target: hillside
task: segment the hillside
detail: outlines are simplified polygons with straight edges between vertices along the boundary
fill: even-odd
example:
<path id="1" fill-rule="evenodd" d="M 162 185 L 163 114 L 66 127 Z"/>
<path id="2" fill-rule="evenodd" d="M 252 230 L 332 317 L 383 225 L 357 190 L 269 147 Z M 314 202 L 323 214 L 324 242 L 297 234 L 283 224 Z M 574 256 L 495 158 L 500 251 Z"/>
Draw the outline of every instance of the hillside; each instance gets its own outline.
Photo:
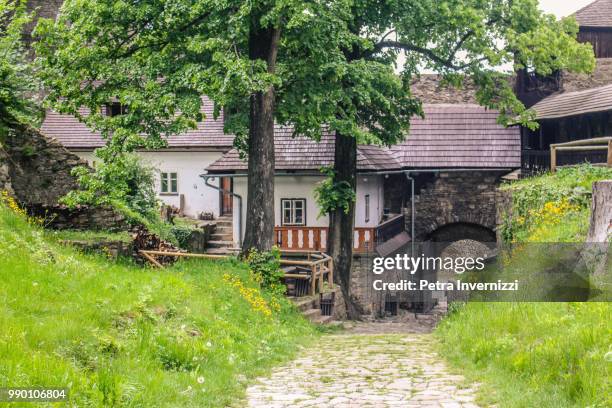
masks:
<path id="1" fill-rule="evenodd" d="M 52 236 L 27 222 L 24 216 L 0 204 L 0 307 L 0 387 L 69 387 L 70 406 L 211 407 L 224 406 L 240 396 L 248 378 L 264 373 L 271 365 L 288 359 L 316 333 L 285 299 L 276 299 L 258 289 L 245 266 L 237 262 L 183 262 L 165 270 L 153 270 L 125 262 L 111 263 L 103 257 L 86 256 L 58 244 Z"/>
<path id="2" fill-rule="evenodd" d="M 480 392 L 480 402 L 487 404 L 495 403 L 500 407 L 612 407 L 612 336 L 612 305 L 608 303 L 484 303 L 472 302 L 465 305 L 455 305 L 455 311 L 448 316 L 437 329 L 437 335 L 441 342 L 441 352 L 458 369 L 470 379 L 483 383 Z M 585 239 L 589 224 L 590 189 L 594 181 L 612 178 L 612 170 L 585 165 L 580 167 L 564 169 L 555 174 L 548 174 L 515 182 L 504 187 L 513 193 L 514 211 L 513 217 L 504 227 L 503 236 L 516 243 L 541 242 L 581 242 Z M 547 254 L 541 254 L 544 260 L 554 262 Z"/>

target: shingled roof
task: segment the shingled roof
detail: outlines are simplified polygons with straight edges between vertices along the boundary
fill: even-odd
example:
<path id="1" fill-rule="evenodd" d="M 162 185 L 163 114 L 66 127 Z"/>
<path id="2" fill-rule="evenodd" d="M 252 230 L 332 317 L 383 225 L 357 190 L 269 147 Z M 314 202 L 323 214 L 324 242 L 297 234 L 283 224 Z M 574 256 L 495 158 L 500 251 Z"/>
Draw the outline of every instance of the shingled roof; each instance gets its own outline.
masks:
<path id="1" fill-rule="evenodd" d="M 323 167 L 333 165 L 334 155 L 334 136 L 329 133 L 325 133 L 319 142 L 303 136 L 293 136 L 293 128 L 285 126 L 275 126 L 275 162 L 277 171 L 318 171 Z M 376 146 L 359 145 L 357 153 L 357 167 L 359 172 L 366 172 L 401 169 L 401 165 L 386 149 Z M 247 172 L 247 162 L 240 159 L 238 151 L 234 148 L 209 166 L 206 170 L 211 173 L 238 172 Z"/>
<path id="2" fill-rule="evenodd" d="M 417 118 L 413 119 L 410 132 L 405 141 L 389 149 L 373 146 L 358 146 L 358 170 L 363 172 L 372 171 L 386 171 L 404 168 L 520 168 L 520 132 L 518 128 L 504 128 L 496 123 L 498 112 L 486 110 L 478 105 L 459 105 L 439 104 L 424 106 L 426 119 Z M 319 144 L 305 137 L 292 138 L 292 132 L 290 128 L 277 127 L 275 138 L 276 170 L 316 170 L 332 164 L 334 147 L 332 135 L 325 135 Z M 232 150 L 205 169 L 212 173 L 244 172 L 247 168 L 246 162 L 240 159 L 236 150 Z"/>
<path id="3" fill-rule="evenodd" d="M 577 11 L 574 16 L 581 27 L 599 27 L 597 28 L 607 27 L 612 28 L 612 0 L 597 0 Z"/>
<path id="4" fill-rule="evenodd" d="M 567 92 L 550 96 L 537 103 L 532 107 L 536 112 L 536 119 L 549 119 L 573 116 L 590 113 L 612 110 L 612 84 L 600 87 L 574 92 Z"/>
<path id="5" fill-rule="evenodd" d="M 517 127 L 505 128 L 496 123 L 498 112 L 473 104 L 456 105 L 452 104 L 424 105 L 425 118 L 413 118 L 410 131 L 404 142 L 391 147 L 394 156 L 406 168 L 520 168 L 520 131 Z"/>
<path id="6" fill-rule="evenodd" d="M 65 115 L 52 111 L 48 111 L 41 128 L 42 133 L 56 139 L 68 149 L 89 150 L 104 146 L 105 142 L 100 133 L 94 132 L 71 115 Z M 213 102 L 204 97 L 201 111 L 205 116 L 205 121 L 198 123 L 197 129 L 188 131 L 179 135 L 173 135 L 168 138 L 168 147 L 173 148 L 218 148 L 226 150 L 232 147 L 234 136 L 223 133 L 223 120 L 221 116 L 217 120 L 213 120 Z M 90 113 L 88 109 L 83 108 L 79 112 L 84 115 Z"/>

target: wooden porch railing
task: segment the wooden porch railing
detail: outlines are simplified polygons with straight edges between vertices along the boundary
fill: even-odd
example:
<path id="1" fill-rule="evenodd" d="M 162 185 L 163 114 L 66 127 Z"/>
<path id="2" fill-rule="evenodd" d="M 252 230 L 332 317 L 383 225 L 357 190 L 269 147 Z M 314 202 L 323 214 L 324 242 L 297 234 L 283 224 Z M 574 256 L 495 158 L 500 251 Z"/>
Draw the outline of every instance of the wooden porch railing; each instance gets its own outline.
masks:
<path id="1" fill-rule="evenodd" d="M 309 227 L 305 226 L 293 227 L 288 227 L 275 227 L 275 241 L 277 246 L 282 250 L 320 251 L 325 251 L 327 247 L 328 227 Z M 373 250 L 376 240 L 376 228 L 354 228 L 354 252 L 365 252 Z"/>
<path id="2" fill-rule="evenodd" d="M 599 164 L 600 163 L 612 167 L 612 137 L 601 137 L 599 138 L 595 138 L 582 140 L 550 145 L 550 169 L 554 173 L 559 165 L 559 156 L 561 153 L 584 154 L 588 153 L 592 155 L 598 156 L 596 160 L 587 160 L 595 164 Z M 579 163 L 570 162 L 566 165 L 577 164 Z M 583 158 L 581 162 L 585 161 Z"/>
<path id="3" fill-rule="evenodd" d="M 308 294 L 322 293 L 325 280 L 331 288 L 334 284 L 333 267 L 333 261 L 331 257 L 325 253 L 312 251 L 296 251 L 290 250 L 281 252 L 280 266 L 284 273 L 282 278 L 285 282 L 289 279 L 307 281 L 308 285 Z M 219 260 L 229 258 L 229 255 L 204 254 L 171 251 L 149 250 L 138 250 L 139 254 L 141 255 L 154 266 L 158 268 L 163 268 L 164 266 L 157 257 L 188 258 L 199 258 Z"/>

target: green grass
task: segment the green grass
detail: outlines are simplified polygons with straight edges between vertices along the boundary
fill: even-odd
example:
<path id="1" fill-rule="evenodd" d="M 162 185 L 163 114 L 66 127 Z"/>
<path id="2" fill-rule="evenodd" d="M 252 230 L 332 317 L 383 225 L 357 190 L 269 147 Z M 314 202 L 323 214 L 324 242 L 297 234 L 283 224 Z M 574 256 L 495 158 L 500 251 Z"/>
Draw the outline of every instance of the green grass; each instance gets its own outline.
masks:
<path id="1" fill-rule="evenodd" d="M 509 182 L 501 187 L 502 190 L 518 190 L 525 189 L 539 191 L 548 191 L 555 195 L 559 195 L 577 188 L 591 189 L 593 182 L 600 180 L 612 178 L 612 169 L 607 167 L 595 166 L 587 164 L 576 166 L 560 168 L 557 172 L 553 173 L 548 172 L 534 177 L 530 177 L 515 181 Z"/>
<path id="2" fill-rule="evenodd" d="M 610 322 L 612 306 L 608 303 L 469 303 L 464 307 L 447 317 L 437 329 L 436 333 L 441 342 L 440 353 L 444 356 L 469 379 L 482 383 L 479 393 L 482 404 L 496 404 L 500 407 L 538 407 L 542 408 L 581 407 L 612 407 L 612 326 Z"/>
<path id="3" fill-rule="evenodd" d="M 0 387 L 70 387 L 69 406 L 82 407 L 120 406 L 125 407 L 222 407 L 235 402 L 242 394 L 248 379 L 264 373 L 272 366 L 291 358 L 300 347 L 316 337 L 317 333 L 285 299 L 277 299 L 282 306 L 269 317 L 253 309 L 237 288 L 225 283 L 224 274 L 236 275 L 246 287 L 257 288 L 244 265 L 235 261 L 217 262 L 210 261 L 182 262 L 163 270 L 143 268 L 126 263 L 110 263 L 106 258 L 83 255 L 57 244 L 43 231 L 32 227 L 22 218 L 0 206 Z M 270 301 L 270 295 L 256 289 L 255 293 Z"/>
<path id="4" fill-rule="evenodd" d="M 542 408 L 577 407 L 612 407 L 612 305 L 608 303 L 479 303 L 473 302 L 456 308 L 437 328 L 436 335 L 440 341 L 440 352 L 454 367 L 471 380 L 482 384 L 478 393 L 482 404 L 495 404 L 500 407 L 538 407 Z M 514 224 L 511 236 L 515 242 L 583 242 L 588 231 L 590 192 L 593 181 L 612 178 L 612 170 L 585 165 L 574 168 L 563 169 L 554 175 L 548 174 L 515 182 L 504 187 L 515 192 L 514 203 L 519 209 L 519 216 L 530 217 L 530 210 L 536 213 L 523 224 Z M 537 215 L 546 203 L 559 203 L 568 197 L 574 208 L 551 218 Z M 554 261 L 544 253 L 538 262 Z"/>

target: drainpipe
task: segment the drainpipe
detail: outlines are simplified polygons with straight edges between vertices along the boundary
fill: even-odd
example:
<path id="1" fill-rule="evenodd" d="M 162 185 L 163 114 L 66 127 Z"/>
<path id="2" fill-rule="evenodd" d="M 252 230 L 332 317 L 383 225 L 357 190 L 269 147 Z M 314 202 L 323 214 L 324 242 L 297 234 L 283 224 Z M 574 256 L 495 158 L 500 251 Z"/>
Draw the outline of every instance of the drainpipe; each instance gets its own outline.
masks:
<path id="1" fill-rule="evenodd" d="M 415 257 L 414 256 L 415 231 L 415 205 L 414 200 L 415 186 L 414 182 L 416 181 L 411 176 L 410 171 L 403 172 L 411 184 L 411 256 Z"/>
<path id="2" fill-rule="evenodd" d="M 214 185 L 209 183 L 209 180 L 214 180 L 218 176 L 203 174 L 199 175 L 204 181 L 205 185 L 209 187 L 237 198 L 238 202 L 238 218 L 237 222 L 238 228 L 238 247 L 242 247 L 242 198 L 240 195 L 233 192 Z"/>

